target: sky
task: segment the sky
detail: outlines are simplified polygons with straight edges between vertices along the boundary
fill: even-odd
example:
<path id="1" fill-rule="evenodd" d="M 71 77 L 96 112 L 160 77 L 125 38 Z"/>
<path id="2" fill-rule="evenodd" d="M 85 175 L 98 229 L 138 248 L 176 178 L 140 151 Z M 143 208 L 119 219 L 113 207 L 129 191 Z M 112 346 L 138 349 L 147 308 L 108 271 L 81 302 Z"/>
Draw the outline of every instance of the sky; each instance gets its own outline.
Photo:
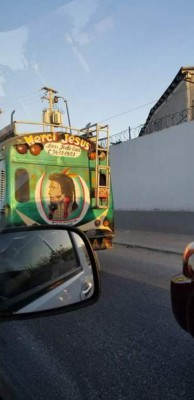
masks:
<path id="1" fill-rule="evenodd" d="M 41 121 L 43 108 L 48 105 L 40 100 L 43 93 L 40 89 L 44 86 L 53 87 L 59 95 L 67 99 L 72 127 L 82 128 L 88 123 L 105 123 L 110 125 L 111 136 L 127 129 L 132 129 L 144 123 L 151 109 L 169 85 L 182 66 L 194 66 L 193 40 L 194 34 L 194 1 L 165 0 L 161 2 L 152 0 L 97 0 L 33 0 L 7 0 L 1 4 L 0 25 L 0 108 L 3 112 L 0 116 L 0 129 L 9 124 L 11 113 L 15 109 L 14 119 Z M 63 110 L 63 123 L 68 124 L 65 108 L 65 104 L 62 100 L 58 106 Z"/>

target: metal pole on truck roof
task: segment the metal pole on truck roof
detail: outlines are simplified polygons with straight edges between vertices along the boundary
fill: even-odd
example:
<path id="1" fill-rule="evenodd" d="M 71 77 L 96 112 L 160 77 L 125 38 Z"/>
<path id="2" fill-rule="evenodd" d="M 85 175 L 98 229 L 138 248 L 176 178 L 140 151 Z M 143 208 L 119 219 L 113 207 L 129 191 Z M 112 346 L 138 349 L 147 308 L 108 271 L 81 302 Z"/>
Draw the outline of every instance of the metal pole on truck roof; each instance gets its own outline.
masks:
<path id="1" fill-rule="evenodd" d="M 13 117 L 15 113 L 15 110 L 13 110 L 11 114 L 11 123 L 13 123 Z"/>

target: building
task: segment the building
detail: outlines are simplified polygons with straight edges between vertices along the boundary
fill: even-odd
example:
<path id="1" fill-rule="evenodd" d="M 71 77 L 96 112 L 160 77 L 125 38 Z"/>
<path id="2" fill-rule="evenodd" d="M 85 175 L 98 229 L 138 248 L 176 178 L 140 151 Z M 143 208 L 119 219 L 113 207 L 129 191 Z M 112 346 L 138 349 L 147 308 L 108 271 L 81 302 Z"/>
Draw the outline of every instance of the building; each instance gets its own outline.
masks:
<path id="1" fill-rule="evenodd" d="M 184 122 L 194 120 L 194 67 L 182 67 L 178 72 L 172 82 L 167 89 L 154 106 L 150 111 L 145 124 L 141 129 L 139 136 L 141 136 L 155 132 L 173 126 L 178 125 Z"/>

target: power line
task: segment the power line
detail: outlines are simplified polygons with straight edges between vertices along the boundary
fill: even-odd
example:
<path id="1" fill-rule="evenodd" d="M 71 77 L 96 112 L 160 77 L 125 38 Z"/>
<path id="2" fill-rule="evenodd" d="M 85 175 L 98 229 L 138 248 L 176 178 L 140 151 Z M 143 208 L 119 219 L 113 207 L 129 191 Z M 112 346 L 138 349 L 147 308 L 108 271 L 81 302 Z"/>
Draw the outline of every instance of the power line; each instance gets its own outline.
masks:
<path id="1" fill-rule="evenodd" d="M 154 100 L 149 102 L 122 112 L 118 114 L 115 114 L 100 121 L 98 122 L 101 123 L 102 123 L 119 117 L 134 111 L 140 109 L 157 102 L 159 100 Z M 24 99 L 29 100 L 30 100 L 34 97 L 39 93 L 39 90 L 36 91 L 31 93 L 32 94 L 27 94 L 23 95 L 18 98 L 17 99 L 18 102 Z M 13 104 L 15 107 L 16 102 L 8 100 L 7 101 L 1 102 L 0 101 L 0 105 L 5 104 L 6 106 L 6 107 Z M 170 93 L 174 96 L 182 92 L 187 90 L 187 88 L 186 88 Z M 5 113 L 10 111 L 5 109 L 6 110 L 3 110 Z M 192 83 L 191 81 L 190 83 Z"/>
<path id="2" fill-rule="evenodd" d="M 126 114 L 139 109 L 142 108 L 143 108 L 151 104 L 156 103 L 160 100 L 158 99 L 159 100 L 154 100 L 149 102 L 136 107 L 120 113 L 118 114 L 116 114 L 100 121 L 98 122 L 100 123 L 111 120 Z M 170 94 L 174 96 L 180 93 L 181 92 L 189 90 L 186 88 L 182 89 L 181 89 L 175 92 L 173 92 Z M 194 82 L 188 82 L 190 83 L 194 83 Z"/>
<path id="3" fill-rule="evenodd" d="M 148 105 L 152 104 L 156 102 L 156 100 L 149 102 L 144 104 L 128 110 L 123 112 L 119 114 L 116 114 L 112 116 L 100 121 L 99 123 L 105 122 L 105 121 L 113 119 L 128 113 L 144 107 Z"/>
<path id="4" fill-rule="evenodd" d="M 30 94 L 23 95 L 14 100 L 15 99 L 11 100 L 8 100 L 0 101 L 1 106 L 2 105 L 6 105 L 6 108 L 9 104 L 10 105 L 14 104 L 15 107 L 16 102 L 24 99 L 29 100 L 36 96 L 39 92 L 40 91 L 35 91 L 37 92 L 33 92 Z"/>

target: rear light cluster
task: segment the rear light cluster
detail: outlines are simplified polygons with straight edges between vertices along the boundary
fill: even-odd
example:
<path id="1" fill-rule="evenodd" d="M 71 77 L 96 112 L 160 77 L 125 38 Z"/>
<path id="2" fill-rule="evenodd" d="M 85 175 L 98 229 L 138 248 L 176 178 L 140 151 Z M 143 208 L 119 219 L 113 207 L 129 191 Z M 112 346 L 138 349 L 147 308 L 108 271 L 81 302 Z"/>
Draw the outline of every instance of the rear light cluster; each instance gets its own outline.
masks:
<path id="1" fill-rule="evenodd" d="M 107 218 L 105 218 L 103 222 L 104 227 L 108 227 L 109 226 L 109 222 Z M 100 219 L 96 219 L 95 221 L 95 225 L 96 227 L 100 226 L 101 222 Z"/>
<path id="2" fill-rule="evenodd" d="M 88 153 L 88 158 L 91 160 L 95 160 L 96 158 L 96 151 L 92 151 Z M 98 154 L 98 159 L 102 160 L 101 161 L 105 160 L 106 156 L 105 152 L 103 151 L 99 151 Z"/>

